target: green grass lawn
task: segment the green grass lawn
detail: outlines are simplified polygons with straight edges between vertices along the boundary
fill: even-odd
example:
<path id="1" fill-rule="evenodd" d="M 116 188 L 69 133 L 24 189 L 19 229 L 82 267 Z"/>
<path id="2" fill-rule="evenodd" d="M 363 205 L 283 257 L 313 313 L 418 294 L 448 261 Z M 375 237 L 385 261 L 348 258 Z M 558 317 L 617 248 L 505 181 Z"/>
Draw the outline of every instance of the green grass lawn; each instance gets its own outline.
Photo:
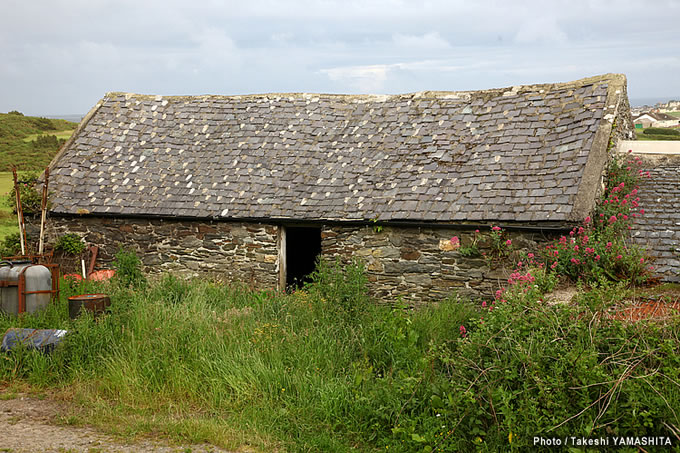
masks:
<path id="1" fill-rule="evenodd" d="M 675 111 L 677 112 L 667 112 L 668 115 L 674 116 L 680 118 L 680 111 Z"/>

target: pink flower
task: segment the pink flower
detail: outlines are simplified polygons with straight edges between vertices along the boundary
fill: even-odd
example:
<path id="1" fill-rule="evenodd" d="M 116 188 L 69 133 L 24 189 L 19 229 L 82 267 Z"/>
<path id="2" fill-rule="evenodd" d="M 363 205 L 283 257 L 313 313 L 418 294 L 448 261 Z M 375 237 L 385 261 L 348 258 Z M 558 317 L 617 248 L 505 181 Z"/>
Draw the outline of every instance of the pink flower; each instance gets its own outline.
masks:
<path id="1" fill-rule="evenodd" d="M 462 324 L 459 329 L 460 333 L 462 337 L 466 337 L 466 333 L 467 333 L 466 329 Z"/>
<path id="2" fill-rule="evenodd" d="M 621 256 L 620 254 L 616 256 L 616 258 L 617 260 L 622 259 L 622 254 Z"/>
<path id="3" fill-rule="evenodd" d="M 645 213 L 644 209 L 640 209 L 639 212 L 639 214 L 643 215 Z"/>
<path id="4" fill-rule="evenodd" d="M 497 226 L 493 226 L 495 227 L 492 227 L 492 231 L 500 231 L 501 229 L 501 228 Z"/>
<path id="5" fill-rule="evenodd" d="M 644 263 L 644 258 L 640 258 L 640 263 Z"/>
<path id="6" fill-rule="evenodd" d="M 612 242 L 607 242 L 606 247 L 607 248 L 611 248 L 612 246 Z"/>
<path id="7" fill-rule="evenodd" d="M 609 220 L 609 223 L 612 224 L 616 222 L 617 221 L 617 217 L 613 215 L 612 215 Z"/>
<path id="8" fill-rule="evenodd" d="M 480 231 L 481 230 L 477 229 L 476 228 L 475 233 L 479 233 Z"/>
<path id="9" fill-rule="evenodd" d="M 506 245 L 509 246 L 513 243 L 512 242 L 509 238 L 506 242 Z"/>
<path id="10" fill-rule="evenodd" d="M 455 236 L 450 239 L 451 244 L 453 244 L 455 245 L 460 243 L 459 238 L 456 236 Z"/>
<path id="11" fill-rule="evenodd" d="M 591 219 L 591 217 L 589 216 L 587 216 L 584 221 L 585 225 L 586 224 L 590 223 Z"/>
<path id="12" fill-rule="evenodd" d="M 527 257 L 530 259 L 533 259 L 535 255 L 532 253 L 528 253 Z"/>
<path id="13" fill-rule="evenodd" d="M 486 309 L 487 305 L 486 301 L 483 301 L 481 305 L 484 309 L 485 307 Z"/>
<path id="14" fill-rule="evenodd" d="M 601 259 L 600 255 L 596 255 L 595 258 L 596 261 L 599 261 Z"/>
<path id="15" fill-rule="evenodd" d="M 578 259 L 574 258 L 573 257 L 570 261 L 574 264 L 577 265 L 581 262 Z"/>
<path id="16" fill-rule="evenodd" d="M 557 266 L 558 262 L 556 260 L 550 267 L 552 268 L 550 269 L 555 269 Z"/>
<path id="17" fill-rule="evenodd" d="M 579 246 L 577 245 L 574 246 L 574 251 L 578 252 L 579 250 Z"/>

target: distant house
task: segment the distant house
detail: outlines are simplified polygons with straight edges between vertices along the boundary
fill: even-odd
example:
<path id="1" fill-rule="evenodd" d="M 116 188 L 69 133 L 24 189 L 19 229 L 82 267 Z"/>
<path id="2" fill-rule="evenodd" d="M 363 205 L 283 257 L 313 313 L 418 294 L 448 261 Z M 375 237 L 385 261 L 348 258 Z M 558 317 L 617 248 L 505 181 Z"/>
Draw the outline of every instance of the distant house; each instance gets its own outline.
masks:
<path id="1" fill-rule="evenodd" d="M 672 127 L 680 125 L 680 118 L 675 117 L 664 113 L 652 112 L 648 112 L 637 116 L 633 117 L 633 122 L 636 128 L 659 127 Z"/>
<path id="2" fill-rule="evenodd" d="M 318 256 L 361 259 L 366 264 L 372 292 L 388 300 L 403 296 L 415 302 L 442 298 L 454 292 L 472 297 L 490 293 L 504 276 L 478 256 L 463 256 L 449 240 L 454 235 L 468 245 L 478 229 L 486 231 L 494 224 L 507 229 L 516 246 L 530 248 L 538 242 L 568 230 L 592 212 L 601 187 L 610 142 L 633 135 L 624 75 L 610 74 L 566 83 L 534 85 L 470 92 L 427 92 L 399 95 L 270 94 L 239 96 L 153 96 L 111 92 L 97 103 L 51 165 L 52 204 L 49 234 L 54 237 L 67 231 L 76 232 L 101 248 L 100 255 L 106 262 L 121 245 L 134 247 L 149 271 L 167 270 L 195 274 L 211 274 L 263 288 L 283 288 L 308 274 Z"/>

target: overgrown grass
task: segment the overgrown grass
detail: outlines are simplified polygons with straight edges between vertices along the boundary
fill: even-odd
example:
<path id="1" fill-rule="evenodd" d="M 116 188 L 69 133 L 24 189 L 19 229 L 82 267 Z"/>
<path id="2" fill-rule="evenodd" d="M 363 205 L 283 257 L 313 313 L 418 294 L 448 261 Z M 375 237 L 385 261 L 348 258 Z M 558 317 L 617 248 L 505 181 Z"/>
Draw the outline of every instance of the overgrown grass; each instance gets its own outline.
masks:
<path id="1" fill-rule="evenodd" d="M 361 266 L 321 265 L 313 284 L 292 294 L 251 290 L 204 281 L 189 282 L 167 275 L 156 282 L 130 289 L 123 284 L 64 283 L 61 299 L 43 313 L 16 318 L 0 317 L 0 331 L 9 327 L 64 328 L 70 331 L 62 345 L 49 356 L 20 349 L 0 358 L 0 382 L 26 383 L 39 391 L 50 389 L 67 394 L 77 405 L 74 413 L 65 416 L 68 423 L 86 422 L 125 436 L 162 434 L 179 441 L 208 442 L 228 448 L 251 445 L 260 450 L 315 451 L 384 450 L 395 451 L 499 451 L 530 446 L 530 435 L 608 435 L 612 429 L 617 435 L 669 434 L 668 426 L 680 426 L 676 411 L 680 404 L 680 344 L 677 321 L 665 328 L 647 324 L 633 326 L 614 321 L 600 322 L 597 313 L 617 298 L 617 286 L 608 286 L 580 298 L 577 308 L 550 307 L 531 300 L 511 301 L 491 310 L 453 299 L 415 311 L 375 304 L 366 294 Z M 111 313 L 97 320 L 85 315 L 73 322 L 67 318 L 67 296 L 87 292 L 104 292 L 112 295 Z"/>

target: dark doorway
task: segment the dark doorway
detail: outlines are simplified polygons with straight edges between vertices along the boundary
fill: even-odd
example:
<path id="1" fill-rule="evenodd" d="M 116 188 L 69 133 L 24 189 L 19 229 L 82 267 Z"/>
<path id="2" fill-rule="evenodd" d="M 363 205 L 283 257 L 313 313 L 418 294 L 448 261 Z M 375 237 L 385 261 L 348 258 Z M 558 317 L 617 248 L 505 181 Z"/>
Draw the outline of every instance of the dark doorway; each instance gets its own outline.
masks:
<path id="1" fill-rule="evenodd" d="M 318 257 L 321 252 L 321 228 L 313 227 L 286 227 L 286 288 L 299 288 L 306 282 L 310 281 L 309 275 L 314 271 Z"/>

